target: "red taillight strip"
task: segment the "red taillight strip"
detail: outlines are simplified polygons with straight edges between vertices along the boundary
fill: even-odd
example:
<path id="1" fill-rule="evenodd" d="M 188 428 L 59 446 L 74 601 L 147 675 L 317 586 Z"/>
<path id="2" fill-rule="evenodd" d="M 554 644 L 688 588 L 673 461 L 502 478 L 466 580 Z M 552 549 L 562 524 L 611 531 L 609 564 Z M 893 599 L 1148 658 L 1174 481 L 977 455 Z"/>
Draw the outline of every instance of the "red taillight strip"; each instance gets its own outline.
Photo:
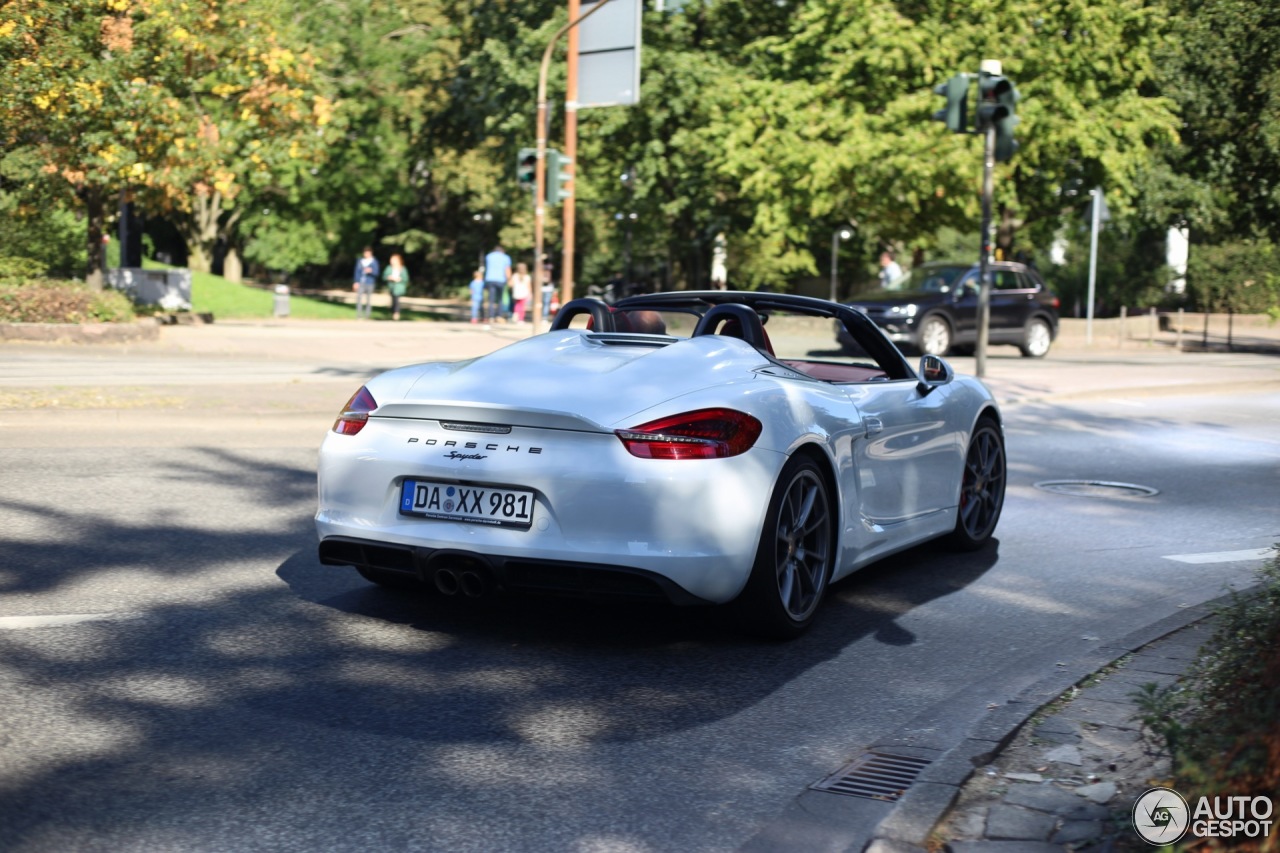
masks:
<path id="1" fill-rule="evenodd" d="M 377 403 L 367 389 L 362 386 L 347 402 L 334 424 L 332 429 L 336 433 L 344 435 L 354 435 L 360 432 L 366 424 L 368 420 L 369 413 L 377 409 Z"/>
<path id="2" fill-rule="evenodd" d="M 731 409 L 714 408 L 693 411 L 649 422 L 633 428 L 616 430 L 615 433 L 630 453 L 640 458 L 663 459 L 667 460 L 726 458 L 744 453 L 752 447 L 763 430 L 760 421 L 750 415 Z"/>

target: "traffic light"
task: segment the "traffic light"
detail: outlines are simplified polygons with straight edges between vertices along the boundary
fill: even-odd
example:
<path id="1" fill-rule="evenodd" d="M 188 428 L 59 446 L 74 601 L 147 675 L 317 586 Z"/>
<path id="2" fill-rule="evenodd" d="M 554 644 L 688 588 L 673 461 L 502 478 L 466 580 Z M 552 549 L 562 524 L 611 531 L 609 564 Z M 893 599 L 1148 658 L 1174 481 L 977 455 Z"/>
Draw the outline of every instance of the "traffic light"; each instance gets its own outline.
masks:
<path id="1" fill-rule="evenodd" d="M 535 189 L 536 179 L 536 149 L 530 148 L 523 148 L 518 151 L 516 176 L 518 184 L 522 187 L 531 190 Z"/>
<path id="2" fill-rule="evenodd" d="M 946 106 L 932 115 L 933 120 L 944 122 L 950 131 L 957 133 L 965 133 L 968 129 L 967 103 L 970 80 L 969 75 L 961 73 L 936 86 L 933 92 L 946 98 Z"/>
<path id="3" fill-rule="evenodd" d="M 546 203 L 554 206 L 572 195 L 564 185 L 573 179 L 570 169 L 573 163 L 573 159 L 553 149 L 546 152 L 547 163 L 546 186 Z"/>
<path id="4" fill-rule="evenodd" d="M 1019 146 L 1013 135 L 1015 126 L 1019 121 L 1015 111 L 1020 96 L 1010 80 L 1002 75 L 979 72 L 979 97 L 976 120 L 976 129 L 981 133 L 994 126 L 996 136 L 995 155 L 997 161 L 1005 162 L 1011 159 Z"/>

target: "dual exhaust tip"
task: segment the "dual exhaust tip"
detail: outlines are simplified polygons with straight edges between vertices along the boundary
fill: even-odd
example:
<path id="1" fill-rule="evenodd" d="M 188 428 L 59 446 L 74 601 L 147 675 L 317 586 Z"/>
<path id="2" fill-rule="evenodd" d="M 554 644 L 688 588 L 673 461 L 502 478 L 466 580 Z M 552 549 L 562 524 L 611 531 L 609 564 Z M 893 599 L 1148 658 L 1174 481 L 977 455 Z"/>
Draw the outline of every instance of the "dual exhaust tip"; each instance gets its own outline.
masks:
<path id="1" fill-rule="evenodd" d="M 447 596 L 454 596 L 460 593 L 465 597 L 474 598 L 480 598 L 488 592 L 488 584 L 481 573 L 473 570 L 456 571 L 450 568 L 439 568 L 432 573 L 432 581 L 436 589 L 441 593 Z"/>
<path id="2" fill-rule="evenodd" d="M 481 559 L 474 555 L 455 552 L 436 552 L 424 568 L 423 575 L 441 594 L 449 597 L 460 595 L 469 598 L 480 598 L 489 593 L 492 587 L 491 575 Z"/>

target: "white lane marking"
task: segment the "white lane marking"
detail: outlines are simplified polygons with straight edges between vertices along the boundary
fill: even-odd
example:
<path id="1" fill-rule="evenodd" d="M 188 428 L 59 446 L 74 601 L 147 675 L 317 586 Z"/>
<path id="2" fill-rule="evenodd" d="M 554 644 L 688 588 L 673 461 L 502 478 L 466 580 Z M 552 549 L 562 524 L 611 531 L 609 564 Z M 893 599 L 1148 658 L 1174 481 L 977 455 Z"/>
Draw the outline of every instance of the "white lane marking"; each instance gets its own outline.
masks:
<path id="1" fill-rule="evenodd" d="M 1276 555 L 1276 550 L 1272 548 L 1201 553 L 1197 554 L 1167 555 L 1163 559 L 1192 564 L 1204 564 L 1259 560 L 1266 559 Z"/>
<path id="2" fill-rule="evenodd" d="M 131 613 L 98 613 L 94 614 L 60 614 L 0 617 L 0 630 L 22 630 L 35 628 L 63 626 L 95 621 L 116 621 L 137 618 L 141 614 Z"/>

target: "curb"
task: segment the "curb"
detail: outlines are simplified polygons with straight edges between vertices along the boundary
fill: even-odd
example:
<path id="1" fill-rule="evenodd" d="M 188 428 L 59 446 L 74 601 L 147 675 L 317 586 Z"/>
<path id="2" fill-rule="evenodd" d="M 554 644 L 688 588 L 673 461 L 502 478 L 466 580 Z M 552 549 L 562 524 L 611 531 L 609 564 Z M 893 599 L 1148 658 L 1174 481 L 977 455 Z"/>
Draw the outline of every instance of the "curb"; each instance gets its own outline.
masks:
<path id="1" fill-rule="evenodd" d="M 13 341 L 84 344 L 129 342 L 136 341 L 154 341 L 160 338 L 160 325 L 153 319 L 145 319 L 132 323 L 88 323 L 80 324 L 0 323 L 0 341 Z"/>
<path id="2" fill-rule="evenodd" d="M 1180 611 L 1099 646 L 1068 663 L 1057 672 L 1031 685 L 975 723 L 960 743 L 939 755 L 907 790 L 875 828 L 866 844 L 855 848 L 872 853 L 924 853 L 929 836 L 946 816 L 966 783 L 979 767 L 994 760 L 1031 718 L 1070 689 L 1121 658 L 1210 616 L 1222 605 L 1238 597 L 1251 595 L 1257 590 L 1256 586 L 1232 592 Z M 885 738 L 887 752 L 896 750 L 891 744 L 896 738 Z"/>

